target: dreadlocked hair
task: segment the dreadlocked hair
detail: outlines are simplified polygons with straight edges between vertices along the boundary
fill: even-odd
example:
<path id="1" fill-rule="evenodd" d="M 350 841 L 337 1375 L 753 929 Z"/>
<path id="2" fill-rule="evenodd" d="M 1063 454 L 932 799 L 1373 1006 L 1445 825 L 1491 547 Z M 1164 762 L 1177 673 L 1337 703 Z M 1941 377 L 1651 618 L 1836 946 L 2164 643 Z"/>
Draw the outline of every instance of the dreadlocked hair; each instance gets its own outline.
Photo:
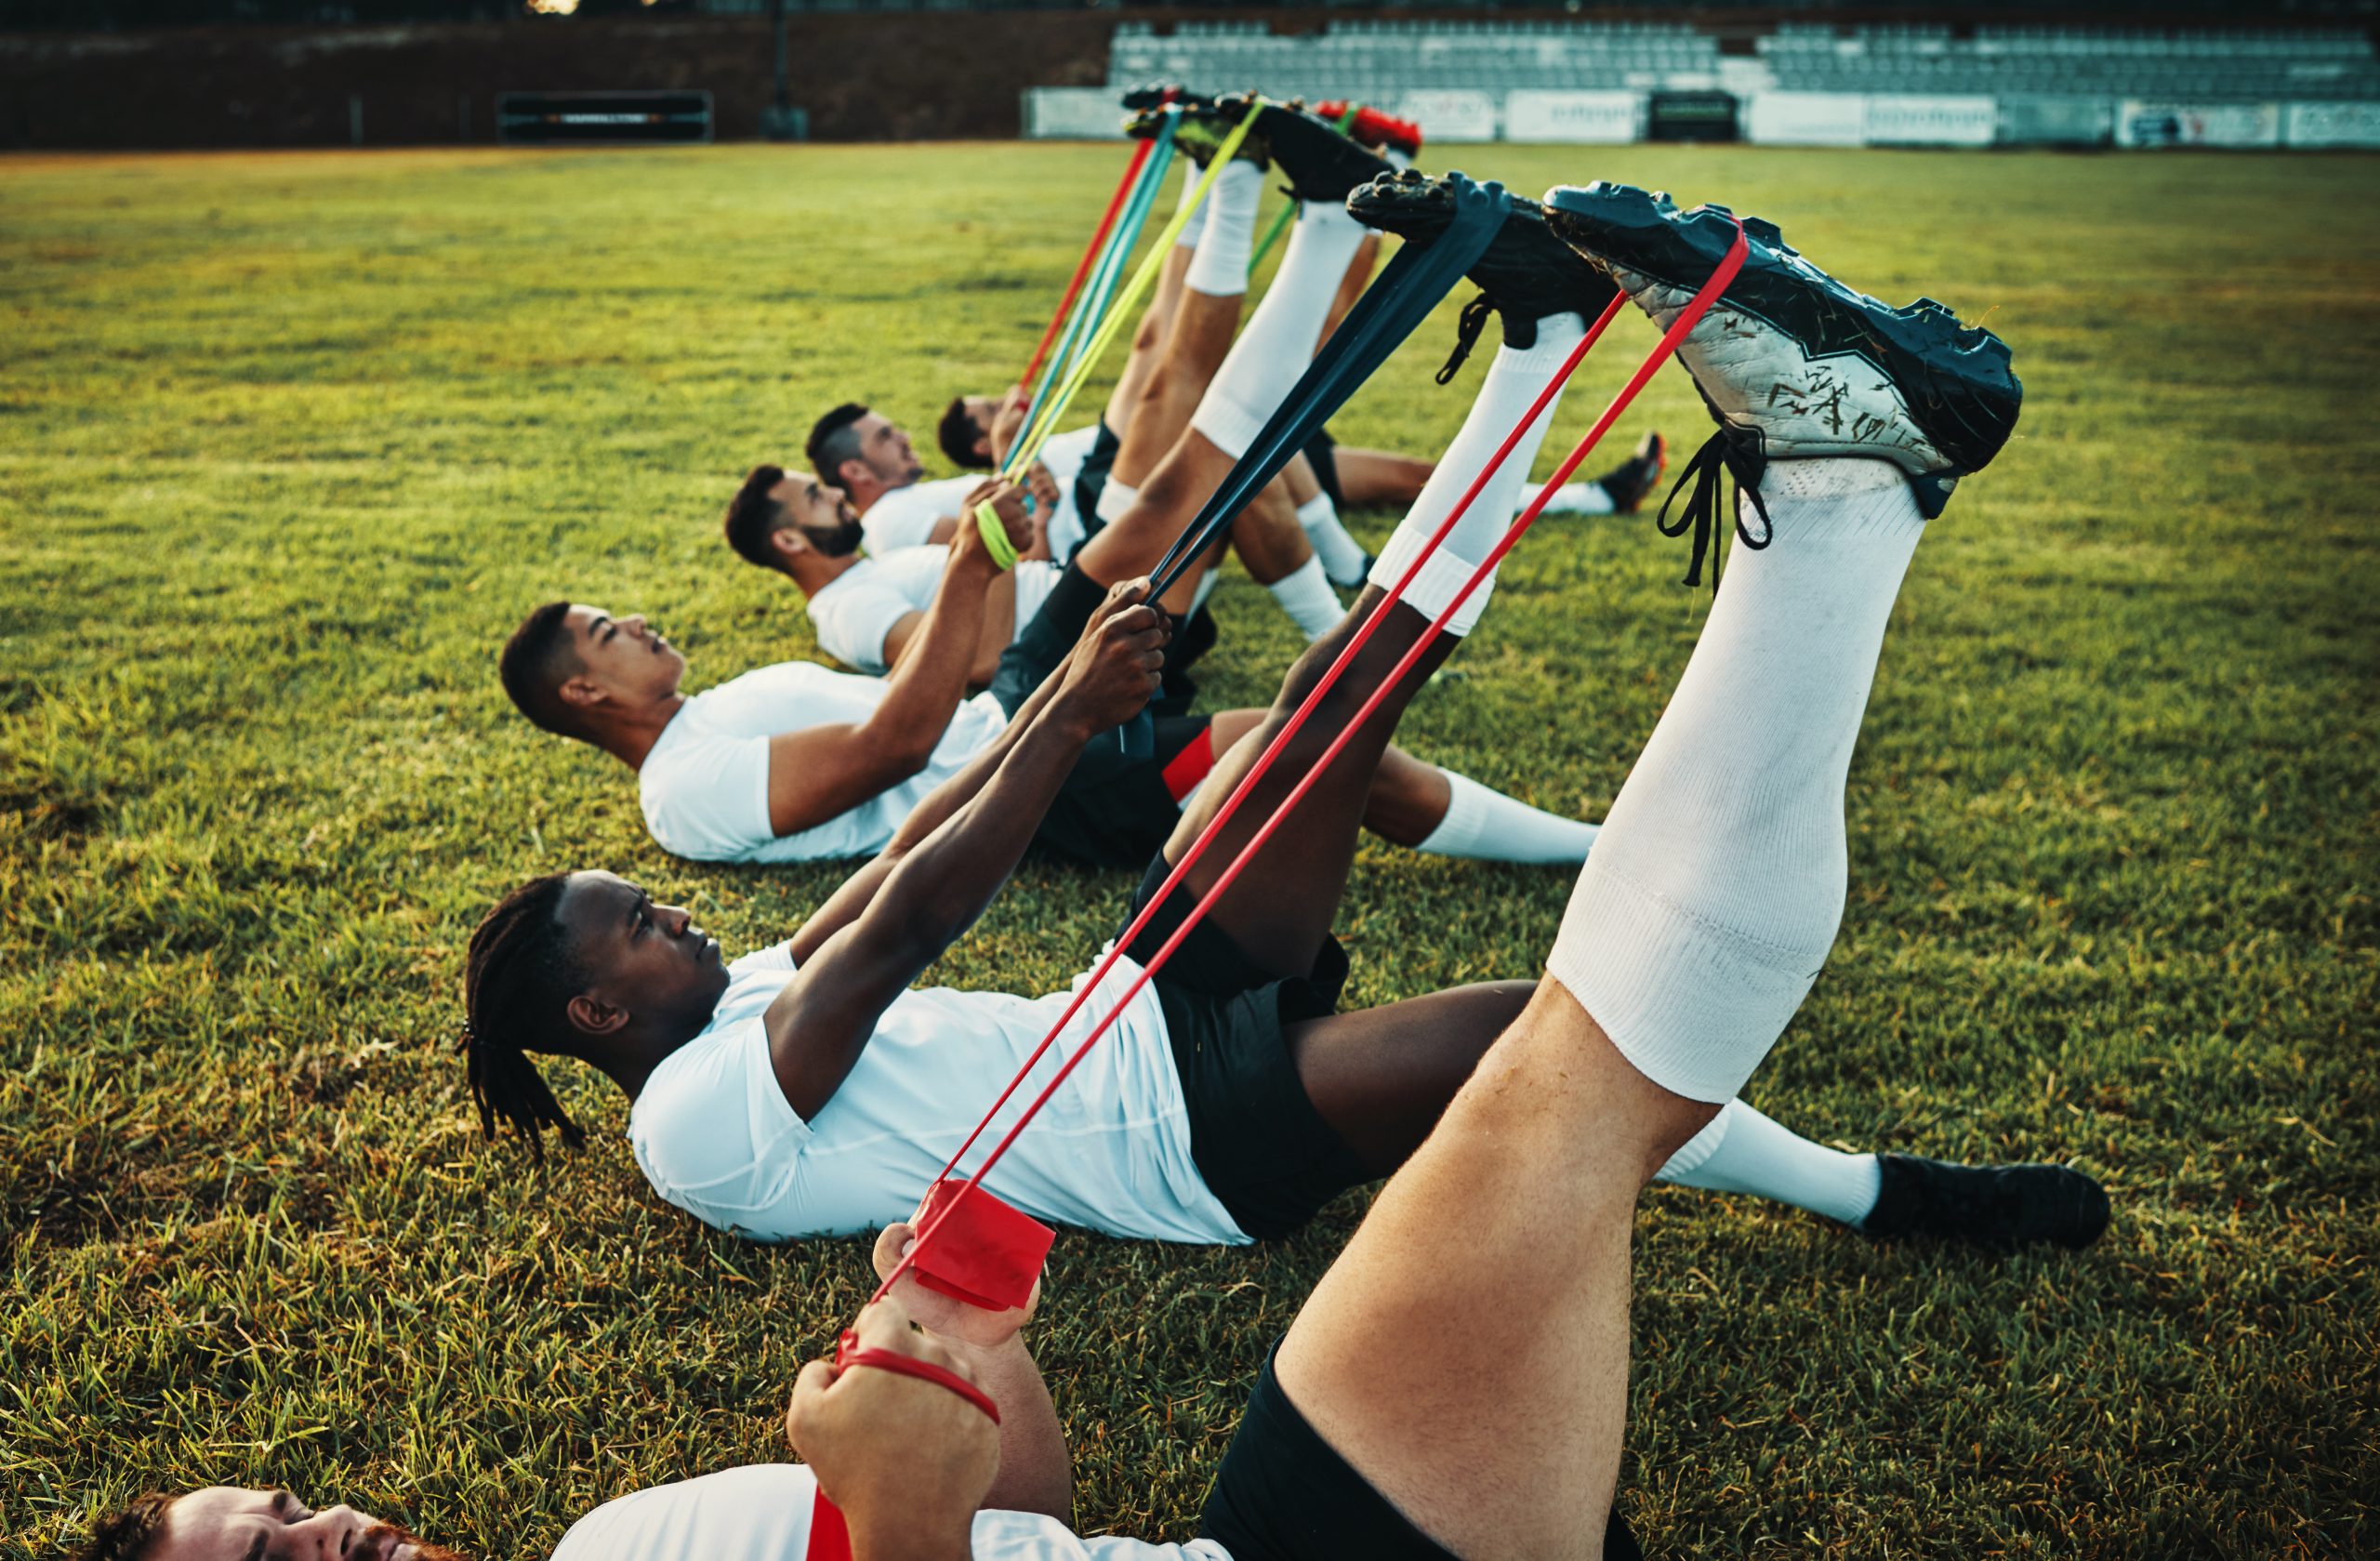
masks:
<path id="1" fill-rule="evenodd" d="M 72 1561 L 139 1561 L 152 1548 L 168 1509 L 176 1498 L 169 1493 L 153 1491 L 137 1498 L 124 1508 L 97 1521 L 88 1542 L 73 1555 Z"/>
<path id="2" fill-rule="evenodd" d="M 533 1160 L 543 1161 L 545 1127 L 555 1127 L 567 1146 L 583 1144 L 585 1132 L 566 1117 L 527 1052 L 576 1055 L 577 1041 L 565 1014 L 570 1000 L 584 989 L 587 973 L 557 913 L 568 876 L 557 873 L 536 879 L 511 892 L 484 917 L 469 939 L 465 977 L 467 1020 L 460 1046 L 467 1058 L 468 1079 L 485 1136 L 494 1140 L 499 1117 L 528 1142 Z"/>

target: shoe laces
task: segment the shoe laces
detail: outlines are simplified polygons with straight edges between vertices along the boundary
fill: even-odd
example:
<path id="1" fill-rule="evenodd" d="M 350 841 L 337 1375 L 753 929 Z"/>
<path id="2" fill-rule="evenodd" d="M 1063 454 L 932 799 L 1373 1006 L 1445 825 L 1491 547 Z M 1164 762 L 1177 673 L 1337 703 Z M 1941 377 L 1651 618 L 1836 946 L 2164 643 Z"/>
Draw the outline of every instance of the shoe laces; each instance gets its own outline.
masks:
<path id="1" fill-rule="evenodd" d="M 1457 343 L 1449 358 L 1435 377 L 1441 387 L 1450 383 L 1475 346 L 1495 309 L 1495 304 L 1484 291 L 1463 308 L 1459 317 Z"/>
<path id="2" fill-rule="evenodd" d="M 1707 555 L 1711 562 L 1712 590 L 1717 591 L 1720 574 L 1719 553 L 1713 543 L 1724 478 L 1733 477 L 1739 502 L 1731 512 L 1734 527 L 1742 545 L 1756 551 L 1766 548 L 1773 539 L 1773 523 L 1758 487 L 1765 463 L 1757 455 L 1739 449 L 1725 427 L 1716 430 L 1686 464 L 1656 518 L 1657 528 L 1662 536 L 1674 537 L 1692 531 L 1690 563 L 1682 583 L 1691 588 L 1700 583 L 1700 572 Z M 1742 500 L 1748 496 L 1762 523 L 1762 533 L 1756 536 L 1744 522 Z M 1671 507 L 1690 483 L 1693 486 L 1674 523 L 1670 520 Z"/>

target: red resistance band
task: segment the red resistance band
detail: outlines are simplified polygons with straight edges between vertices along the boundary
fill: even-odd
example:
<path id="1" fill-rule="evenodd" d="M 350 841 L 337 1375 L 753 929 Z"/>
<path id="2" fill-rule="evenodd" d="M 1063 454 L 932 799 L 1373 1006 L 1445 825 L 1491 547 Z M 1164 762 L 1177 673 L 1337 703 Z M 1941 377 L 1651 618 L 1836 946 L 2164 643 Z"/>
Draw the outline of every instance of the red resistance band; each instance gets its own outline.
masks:
<path id="1" fill-rule="evenodd" d="M 880 1300 L 959 1210 L 1027 1125 L 1246 867 L 1382 703 L 1423 655 L 1454 615 L 1534 523 L 1545 506 L 1730 284 L 1745 261 L 1748 246 L 1739 220 L 1730 251 L 1580 442 L 1439 615 L 1395 665 L 1206 893 L 1158 949 L 1124 993 L 1046 1085 L 935 1218 L 922 1224 L 912 1246 L 875 1292 Z M 1389 606 L 1395 602 L 1603 334 L 1625 300 L 1617 294 L 1552 380 L 1491 456 L 1424 546 L 1162 883 L 1077 992 L 1045 1038 L 935 1180 L 944 1184 L 1120 959 L 1376 633 Z"/>
<path id="2" fill-rule="evenodd" d="M 934 1383 L 967 1400 L 998 1425 L 1001 1421 L 998 1407 L 988 1395 L 962 1377 L 932 1363 L 892 1350 L 858 1347 L 855 1332 L 847 1329 L 840 1336 L 836 1359 L 838 1372 L 857 1369 L 877 1369 Z"/>
<path id="3" fill-rule="evenodd" d="M 912 1223 L 937 1226 L 941 1233 L 932 1252 L 913 1265 L 913 1275 L 923 1287 L 994 1313 L 1025 1307 L 1056 1236 L 1054 1230 L 985 1192 L 968 1200 L 962 1212 L 944 1223 L 969 1183 L 960 1177 L 937 1180 Z"/>
<path id="4" fill-rule="evenodd" d="M 1022 377 L 1021 385 L 1029 393 L 1049 350 L 1106 240 L 1130 189 L 1136 184 L 1143 168 L 1154 150 L 1154 140 L 1140 141 L 1052 316 Z"/>

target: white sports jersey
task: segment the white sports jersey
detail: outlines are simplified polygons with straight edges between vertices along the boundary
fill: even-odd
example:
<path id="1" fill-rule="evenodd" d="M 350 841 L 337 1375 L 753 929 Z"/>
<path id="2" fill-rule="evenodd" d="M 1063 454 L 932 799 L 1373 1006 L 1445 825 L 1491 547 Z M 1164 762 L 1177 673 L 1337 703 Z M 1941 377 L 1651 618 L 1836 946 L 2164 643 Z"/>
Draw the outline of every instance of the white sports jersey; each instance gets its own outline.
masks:
<path id="1" fill-rule="evenodd" d="M 719 1229 L 767 1242 L 870 1230 L 910 1217 L 926 1188 L 1038 1044 L 1072 996 L 1065 990 L 1038 999 L 938 988 L 905 992 L 885 1011 L 850 1073 L 826 1104 L 806 1122 L 788 1105 L 774 1075 L 763 1013 L 795 974 L 785 945 L 738 959 L 708 1026 L 656 1066 L 632 1106 L 628 1132 L 638 1163 L 657 1194 Z M 1126 1237 L 1226 1245 L 1249 1240 L 1204 1183 L 1193 1158 L 1186 1108 L 1155 988 L 1145 986 L 999 1163 L 987 1189 L 1038 1219 Z M 1045 1083 L 1141 972 L 1121 959 L 1034 1074 Z"/>
<path id="2" fill-rule="evenodd" d="M 1055 512 L 1043 523 L 1051 558 L 1062 564 L 1070 561 L 1085 538 L 1087 527 L 1075 504 L 1075 485 L 1081 467 L 1097 440 L 1100 427 L 1097 423 L 1051 437 L 1044 445 L 1039 457 L 1057 483 L 1062 497 Z"/>
<path id="3" fill-rule="evenodd" d="M 879 556 L 895 549 L 930 543 L 934 526 L 944 519 L 957 517 L 966 496 L 985 480 L 985 474 L 972 474 L 947 479 L 922 481 L 884 493 L 862 515 L 863 538 L 867 553 Z"/>
<path id="4" fill-rule="evenodd" d="M 702 861 L 776 862 L 863 856 L 880 851 L 920 800 L 997 738 L 1007 723 L 1006 712 L 987 693 L 959 706 L 922 772 L 824 824 L 780 838 L 773 832 L 768 803 L 771 736 L 825 725 L 865 721 L 883 701 L 887 685 L 879 680 L 834 671 L 804 661 L 761 668 L 689 698 L 663 731 L 639 773 L 641 806 L 655 842 L 677 855 Z"/>
<path id="5" fill-rule="evenodd" d="M 815 1478 L 805 1465 L 753 1465 L 649 1488 L 614 1500 L 578 1520 L 552 1554 L 551 1561 L 811 1561 L 813 1516 L 820 1501 Z M 1226 1550 L 1203 1539 L 1186 1546 L 1151 1545 L 1122 1539 L 1079 1539 L 1050 1516 L 1011 1512 L 982 1512 L 974 1517 L 970 1547 L 974 1561 L 1232 1561 Z M 837 1556 L 819 1555 L 815 1561 L 847 1561 L 849 1551 L 839 1546 Z"/>
<path id="6" fill-rule="evenodd" d="M 947 560 L 947 545 L 931 544 L 863 559 L 808 599 L 808 608 L 820 649 L 861 671 L 880 675 L 888 669 L 883 647 L 892 628 L 909 614 L 928 611 L 936 596 Z M 1015 565 L 1013 639 L 1047 596 L 1060 571 L 1047 561 L 1028 560 Z"/>

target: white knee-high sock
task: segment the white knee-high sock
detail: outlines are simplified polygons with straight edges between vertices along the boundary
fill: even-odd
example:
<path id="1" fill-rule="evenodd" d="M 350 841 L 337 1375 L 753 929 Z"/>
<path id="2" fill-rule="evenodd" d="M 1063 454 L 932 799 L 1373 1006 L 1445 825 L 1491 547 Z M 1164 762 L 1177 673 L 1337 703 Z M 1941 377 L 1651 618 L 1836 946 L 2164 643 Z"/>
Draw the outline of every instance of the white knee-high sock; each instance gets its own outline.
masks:
<path id="1" fill-rule="evenodd" d="M 1177 214 L 1189 213 L 1175 241 L 1178 247 L 1195 250 L 1198 245 L 1202 230 L 1201 210 L 1202 203 L 1196 194 L 1205 171 L 1184 159 L 1183 167 L 1184 176 L 1178 197 Z"/>
<path id="2" fill-rule="evenodd" d="M 1230 456 L 1241 456 L 1314 356 L 1328 312 L 1355 252 L 1368 231 L 1339 205 L 1302 203 L 1277 274 L 1217 371 L 1193 417 L 1192 427 Z"/>
<path id="3" fill-rule="evenodd" d="M 1310 644 L 1342 621 L 1345 612 L 1330 585 L 1318 556 L 1310 556 L 1305 564 L 1265 587 L 1276 602 L 1300 628 Z"/>
<path id="4" fill-rule="evenodd" d="M 1229 297 L 1246 293 L 1263 176 L 1254 165 L 1235 158 L 1218 178 L 1207 200 L 1203 231 L 1185 275 L 1185 286 L 1208 296 Z"/>
<path id="5" fill-rule="evenodd" d="M 1578 314 L 1567 313 L 1537 321 L 1538 343 L 1526 351 L 1500 347 L 1463 425 L 1368 574 L 1369 581 L 1391 589 L 1580 340 L 1584 332 Z M 1434 620 L 1506 532 L 1515 515 L 1529 470 L 1560 402 L 1558 394 L 1547 405 L 1400 598 L 1406 604 Z M 1492 574 L 1448 624 L 1448 632 L 1466 635 L 1478 619 L 1494 589 Z"/>
<path id="6" fill-rule="evenodd" d="M 1615 512 L 1616 506 L 1608 490 L 1598 481 L 1566 483 L 1557 487 L 1542 512 L 1584 515 L 1602 515 Z"/>
<path id="7" fill-rule="evenodd" d="M 1881 1189 L 1881 1169 L 1874 1154 L 1844 1154 L 1801 1137 L 1739 1100 L 1730 1100 L 1703 1130 L 1680 1148 L 1656 1175 L 1655 1180 L 1706 1190 L 1751 1194 L 1781 1201 L 1857 1227 L 1873 1208 Z"/>
<path id="8" fill-rule="evenodd" d="M 1138 500 L 1138 491 L 1136 486 L 1117 481 L 1111 477 L 1103 486 L 1094 507 L 1096 516 L 1104 523 L 1113 523 L 1121 519 Z"/>
<path id="9" fill-rule="evenodd" d="M 1580 863 L 1586 860 L 1598 833 L 1595 826 L 1554 814 L 1502 794 L 1460 773 L 1440 769 L 1452 789 L 1447 814 L 1434 831 L 1415 848 L 1421 853 L 1473 859 L 1530 864 Z"/>
<path id="10" fill-rule="evenodd" d="M 1333 499 L 1327 492 L 1317 494 L 1297 508 L 1297 520 L 1333 582 L 1359 584 L 1363 578 L 1368 554 L 1340 522 Z"/>
<path id="11" fill-rule="evenodd" d="M 1709 618 L 1676 691 L 1606 818 L 1597 848 L 1580 876 L 1547 964 L 1632 1063 L 1656 1083 L 1686 1098 L 1720 1103 L 1735 1094 L 1797 1011 L 1831 948 L 1845 901 L 1844 783 L 1892 605 L 1924 524 L 1898 469 L 1882 461 L 1837 459 L 1772 463 L 1762 487 L 1774 529 L 1766 549 L 1735 548 Z"/>

